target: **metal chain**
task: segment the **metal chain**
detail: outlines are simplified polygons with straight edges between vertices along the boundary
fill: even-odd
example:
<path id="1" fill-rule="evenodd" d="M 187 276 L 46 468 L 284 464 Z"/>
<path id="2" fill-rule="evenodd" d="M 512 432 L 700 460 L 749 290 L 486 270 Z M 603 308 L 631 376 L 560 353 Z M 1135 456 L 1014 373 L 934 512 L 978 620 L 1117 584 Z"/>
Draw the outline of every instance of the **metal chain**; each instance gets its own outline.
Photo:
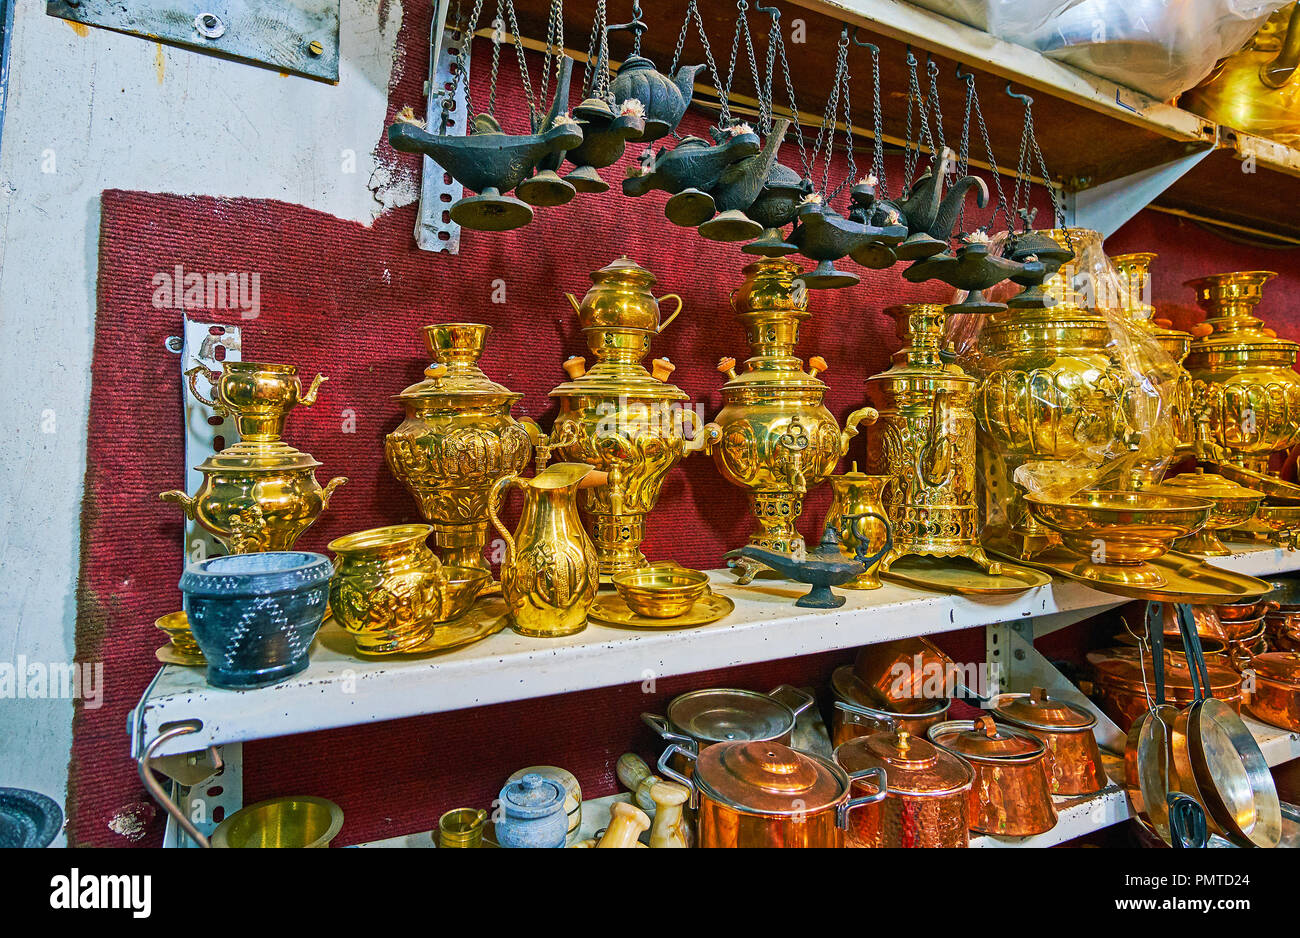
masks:
<path id="1" fill-rule="evenodd" d="M 936 153 L 935 143 L 931 132 L 925 97 L 921 93 L 917 67 L 918 62 L 909 47 L 907 54 L 907 62 L 909 69 L 909 99 L 907 129 L 909 148 L 914 144 L 914 149 L 905 150 L 906 170 L 905 190 L 915 182 L 914 174 L 919 163 L 922 140 L 932 154 Z M 912 138 L 911 107 L 914 99 L 920 123 L 920 132 L 914 142 Z"/>
<path id="2" fill-rule="evenodd" d="M 937 149 L 934 150 L 936 158 L 940 161 L 940 169 L 944 170 L 945 178 L 951 173 L 944 159 L 947 148 L 944 136 L 943 123 L 937 80 L 939 69 L 937 63 L 927 53 L 927 69 L 929 80 L 929 86 L 930 108 L 933 115 L 935 137 L 931 140 L 932 145 L 937 142 Z"/>
<path id="3" fill-rule="evenodd" d="M 838 105 L 841 92 L 842 78 L 847 66 L 848 29 L 845 25 L 842 30 L 837 52 L 837 58 L 832 87 L 814 145 L 811 164 L 814 169 L 824 142 L 825 148 L 822 183 L 818 190 L 825 197 L 829 183 L 830 166 L 832 161 L 835 117 L 838 112 Z"/>
<path id="4" fill-rule="evenodd" d="M 812 179 L 812 167 L 807 155 L 805 138 L 802 129 L 802 125 L 796 101 L 788 59 L 786 55 L 782 33 L 779 24 L 779 12 L 773 19 L 773 27 L 769 32 L 769 43 L 775 42 L 783 73 L 800 160 L 803 178 Z"/>
<path id="5" fill-rule="evenodd" d="M 461 17 L 461 0 L 457 0 L 452 22 L 458 25 L 454 27 L 459 37 L 457 53 L 455 57 L 455 73 L 453 79 L 453 86 L 449 94 L 444 95 L 442 105 L 444 113 L 443 132 L 446 128 L 446 121 L 455 107 L 455 101 L 458 91 L 463 87 L 465 95 L 467 113 L 471 118 L 475 114 L 468 75 L 467 61 L 471 42 L 484 4 L 484 0 L 477 0 L 468 20 Z M 431 54 L 437 55 L 439 50 L 432 50 Z"/>
<path id="6" fill-rule="evenodd" d="M 584 66 L 583 91 L 583 98 L 599 98 L 612 105 L 612 95 L 609 89 L 611 80 L 608 64 L 607 0 L 597 0 L 595 15 L 587 53 L 587 61 Z"/>
<path id="7" fill-rule="evenodd" d="M 705 54 L 710 73 L 714 77 L 715 86 L 720 87 L 721 78 L 715 61 L 702 18 L 695 0 L 691 0 L 688 10 L 688 14 L 692 14 L 695 20 Z M 727 95 L 720 93 L 720 106 L 719 127 L 731 126 L 731 119 Z"/>
<path id="8" fill-rule="evenodd" d="M 542 101 L 544 107 L 552 95 L 549 88 L 553 69 L 557 82 L 557 92 L 560 60 L 564 52 L 564 40 L 562 8 L 564 0 L 552 0 L 547 27 L 547 44 L 543 66 Z M 566 113 L 568 102 L 564 102 Z"/>
<path id="9" fill-rule="evenodd" d="M 505 25 L 502 19 L 502 0 L 497 0 L 497 13 L 492 25 L 493 29 L 492 40 L 493 46 L 491 72 L 490 77 L 489 114 L 495 116 L 495 108 L 497 89 L 497 83 L 499 71 L 500 47 L 503 32 Z"/>
<path id="10" fill-rule="evenodd" d="M 889 193 L 885 175 L 883 128 L 883 120 L 881 106 L 881 91 L 879 51 L 874 45 L 871 49 L 873 72 L 873 127 L 874 143 L 872 159 L 873 171 L 877 181 L 876 186 L 880 198 L 889 199 Z"/>
<path id="11" fill-rule="evenodd" d="M 827 195 L 828 202 L 836 197 L 847 187 L 857 182 L 857 169 L 853 154 L 854 146 L 853 128 L 851 114 L 850 97 L 851 79 L 847 64 L 847 46 L 846 44 L 843 58 L 844 64 L 842 80 L 844 105 L 845 133 L 845 143 L 847 166 L 847 173 L 840 185 Z"/>
<path id="12" fill-rule="evenodd" d="M 1006 221 L 1008 234 L 1013 229 L 1013 217 L 1009 209 L 998 166 L 982 111 L 982 107 L 974 83 L 974 75 L 968 78 L 973 104 L 973 108 L 997 194 L 998 202 L 986 227 L 990 231 L 996 224 L 998 214 L 1002 213 Z"/>
<path id="13" fill-rule="evenodd" d="M 672 75 L 677 71 L 687 34 L 696 5 L 696 0 L 689 0 L 687 9 L 675 48 L 673 58 L 667 74 Z"/>
<path id="14" fill-rule="evenodd" d="M 513 0 L 504 0 L 507 14 L 509 18 L 508 23 L 513 38 L 519 64 L 521 80 L 529 110 L 530 122 L 534 122 L 540 110 L 537 100 L 532 87 L 528 70 L 522 38 L 518 27 Z"/>

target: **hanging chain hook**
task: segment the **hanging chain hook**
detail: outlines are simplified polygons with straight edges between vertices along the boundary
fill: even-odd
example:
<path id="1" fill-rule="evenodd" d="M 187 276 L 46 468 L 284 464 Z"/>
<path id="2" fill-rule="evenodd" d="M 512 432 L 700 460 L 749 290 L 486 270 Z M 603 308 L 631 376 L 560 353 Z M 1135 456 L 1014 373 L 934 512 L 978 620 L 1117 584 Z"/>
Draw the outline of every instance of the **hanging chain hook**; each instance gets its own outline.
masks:
<path id="1" fill-rule="evenodd" d="M 1033 98 L 1027 94 L 1016 93 L 1012 90 L 1012 86 L 1009 82 L 1006 87 L 1006 94 L 1010 97 L 1019 100 L 1027 107 L 1031 107 L 1033 103 Z"/>
<path id="2" fill-rule="evenodd" d="M 629 31 L 633 33 L 633 55 L 640 56 L 641 37 L 649 28 L 645 21 L 641 19 L 642 13 L 639 0 L 633 0 L 633 17 L 630 22 L 608 26 L 605 32 L 622 31 Z"/>

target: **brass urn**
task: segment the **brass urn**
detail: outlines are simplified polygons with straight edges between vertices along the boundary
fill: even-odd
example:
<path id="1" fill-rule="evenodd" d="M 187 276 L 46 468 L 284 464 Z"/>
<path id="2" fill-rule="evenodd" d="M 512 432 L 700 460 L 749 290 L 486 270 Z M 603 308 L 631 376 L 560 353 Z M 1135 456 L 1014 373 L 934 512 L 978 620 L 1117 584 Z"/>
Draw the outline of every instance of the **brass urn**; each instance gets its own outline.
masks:
<path id="1" fill-rule="evenodd" d="M 187 372 L 191 394 L 234 421 L 242 439 L 196 466 L 205 479 L 193 497 L 178 489 L 159 494 L 161 499 L 179 503 L 189 519 L 196 521 L 234 554 L 288 550 L 328 505 L 332 493 L 348 480 L 338 476 L 322 488 L 314 476 L 320 462 L 280 440 L 288 413 L 296 405 L 311 406 L 324 377 L 317 375 L 308 392 L 303 394 L 295 365 L 252 362 L 225 362 L 221 373 L 207 372 L 215 393 L 212 400 L 203 397 L 196 385 L 198 374 L 208 370 L 199 366 Z"/>
<path id="2" fill-rule="evenodd" d="M 1113 345 L 1109 323 L 1096 307 L 1098 267 L 1103 261 L 1100 233 L 1084 229 L 1055 229 L 1041 233 L 1074 252 L 1075 259 L 1064 264 L 1042 284 L 1054 304 L 1044 309 L 1011 309 L 991 315 L 979 333 L 978 349 L 983 377 L 975 397 L 985 492 L 983 542 L 1026 559 L 1059 541 L 1028 513 L 1016 474 L 1022 469 L 1057 486 L 1075 491 L 1096 483 L 1099 465 L 1142 446 L 1138 423 L 1132 417 L 1141 378 L 1128 373 Z"/>
<path id="3" fill-rule="evenodd" d="M 644 568 L 648 563 L 639 548 L 646 534 L 646 517 L 657 503 L 665 477 L 687 452 L 704 448 L 703 422 L 695 410 L 681 405 L 689 395 L 668 381 L 674 366 L 665 358 L 652 362 L 653 373 L 640 364 L 650 348 L 651 339 L 681 312 L 681 298 L 672 294 L 659 299 L 676 299 L 678 308 L 661 323 L 658 301 L 650 290 L 655 281 L 653 274 L 624 256 L 591 275 L 594 284 L 581 302 L 568 293 L 595 362 L 589 370 L 584 359 L 576 355 L 563 364 L 570 379 L 550 391 L 561 407 L 551 431 L 566 461 L 584 463 L 609 474 L 605 483 L 580 489 L 580 507 L 591 518 L 601 577 L 607 579 L 619 572 Z"/>
<path id="4" fill-rule="evenodd" d="M 976 484 L 976 422 L 973 405 L 979 382 L 940 354 L 946 318 L 944 305 L 919 303 L 893 307 L 885 311 L 895 318 L 908 345 L 894 355 L 891 369 L 867 379 L 868 391 L 880 414 L 877 429 L 868 440 L 868 458 L 872 471 L 893 477 L 884 502 L 893 532 L 893 546 L 879 566 L 886 573 L 896 559 L 910 555 L 964 557 L 997 574 L 1001 567 L 987 557 L 980 544 Z"/>
<path id="5" fill-rule="evenodd" d="M 1267 474 L 1271 455 L 1300 443 L 1300 377 L 1294 369 L 1300 344 L 1279 338 L 1254 315 L 1264 284 L 1277 275 L 1267 271 L 1248 271 L 1216 275 L 1186 282 L 1195 290 L 1198 304 L 1206 311 L 1210 332 L 1194 340 L 1185 365 L 1192 376 L 1202 433 L 1214 451 L 1210 454 L 1252 471 Z"/>
<path id="6" fill-rule="evenodd" d="M 816 377 L 828 367 L 823 359 L 814 356 L 806 369 L 794 352 L 800 323 L 809 316 L 806 287 L 796 281 L 803 268 L 785 258 L 768 258 L 744 267 L 745 281 L 731 296 L 731 306 L 745 329 L 753 353 L 738 374 L 735 359 L 723 358 L 717 369 L 728 378 L 722 389 L 724 407 L 706 429 L 711 453 L 722 475 L 730 482 L 748 490 L 752 509 L 758 524 L 748 543 L 759 548 L 797 554 L 806 548 L 796 527 L 806 493 L 832 473 L 862 422 L 873 423 L 878 415 L 871 406 L 852 411 L 843 430 L 823 403 L 826 385 Z"/>
<path id="7" fill-rule="evenodd" d="M 531 419 L 516 420 L 509 411 L 522 396 L 489 379 L 477 365 L 492 327 L 474 323 L 445 323 L 426 326 L 423 334 L 435 360 L 425 371 L 425 378 L 394 397 L 405 406 L 406 419 L 385 438 L 385 458 L 392 472 L 416 496 L 422 515 L 434 528 L 434 539 L 445 565 L 491 572 L 483 555 L 489 523 L 488 498 L 493 486 L 501 478 L 520 472 L 531 458 L 533 444 L 541 437 Z"/>

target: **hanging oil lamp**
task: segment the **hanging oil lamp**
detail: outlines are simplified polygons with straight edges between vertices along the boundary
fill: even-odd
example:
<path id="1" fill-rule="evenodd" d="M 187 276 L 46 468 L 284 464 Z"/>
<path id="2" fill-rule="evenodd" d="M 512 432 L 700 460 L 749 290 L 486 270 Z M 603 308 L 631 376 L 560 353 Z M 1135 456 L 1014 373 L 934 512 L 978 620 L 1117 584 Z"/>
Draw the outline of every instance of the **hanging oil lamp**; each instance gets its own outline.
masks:
<path id="1" fill-rule="evenodd" d="M 292 407 L 313 405 L 324 377 L 318 374 L 307 392 L 303 394 L 295 365 L 251 362 L 226 362 L 219 374 L 198 365 L 186 373 L 192 395 L 219 414 L 233 417 L 241 441 L 204 460 L 197 468 L 205 476 L 193 498 L 180 489 L 161 493 L 160 499 L 179 503 L 187 516 L 219 540 L 232 554 L 288 550 L 328 505 L 332 493 L 348 479 L 336 476 L 323 489 L 314 478 L 319 462 L 281 440 L 285 421 Z M 200 372 L 205 372 L 214 389 L 211 401 L 200 393 L 195 382 Z"/>
<path id="2" fill-rule="evenodd" d="M 861 422 L 873 423 L 877 412 L 868 406 L 851 412 L 843 430 L 823 403 L 826 385 L 816 377 L 828 367 L 823 359 L 813 356 L 806 370 L 794 353 L 800 323 L 809 317 L 807 291 L 798 282 L 801 266 L 785 258 L 766 258 L 744 267 L 744 283 L 732 294 L 732 307 L 745 329 L 753 353 L 739 374 L 734 359 L 724 357 L 717 369 L 728 378 L 722 389 L 724 408 L 707 427 L 709 447 L 718 468 L 728 481 L 748 490 L 752 509 L 758 523 L 748 544 L 782 553 L 802 553 L 806 546 L 796 527 L 806 493 L 832 473 Z"/>
<path id="3" fill-rule="evenodd" d="M 490 571 L 483 554 L 489 525 L 488 498 L 498 479 L 521 472 L 541 436 L 532 420 L 517 421 L 509 411 L 522 396 L 489 379 L 477 365 L 492 327 L 474 323 L 443 323 L 424 327 L 424 335 L 434 361 L 425 371 L 425 378 L 394 397 L 407 410 L 405 420 L 385 438 L 384 455 L 392 473 L 416 496 L 422 515 L 432 526 L 443 564 L 480 571 Z"/>
<path id="4" fill-rule="evenodd" d="M 972 407 L 979 382 L 940 354 L 946 316 L 944 305 L 919 303 L 893 307 L 885 311 L 895 319 L 907 345 L 894 355 L 892 368 L 866 380 L 869 393 L 879 412 L 877 430 L 868 437 L 868 458 L 873 470 L 894 479 L 886 492 L 885 506 L 893 529 L 893 550 L 881 561 L 881 573 L 886 573 L 895 560 L 908 555 L 963 557 L 998 575 L 1001 565 L 989 560 L 980 544 L 976 486 L 976 418 Z"/>
<path id="5" fill-rule="evenodd" d="M 1300 442 L 1300 377 L 1293 368 L 1300 348 L 1296 342 L 1279 338 L 1254 315 L 1264 284 L 1277 275 L 1267 271 L 1246 271 L 1211 276 L 1187 282 L 1196 292 L 1198 304 L 1206 311 L 1210 332 L 1194 340 L 1185 363 L 1195 383 L 1194 392 L 1205 435 L 1226 461 L 1257 473 L 1268 474 L 1271 454 L 1286 450 Z"/>
<path id="6" fill-rule="evenodd" d="M 607 27 L 608 32 L 626 30 L 633 34 L 633 52 L 620 65 L 610 85 L 615 107 L 622 107 L 628 100 L 636 100 L 644 110 L 644 128 L 641 134 L 630 139 L 649 142 L 666 136 L 674 131 L 684 116 L 693 96 L 695 78 L 705 65 L 678 66 L 687 28 L 693 16 L 698 17 L 696 0 L 690 0 L 676 52 L 668 75 L 658 72 L 653 62 L 640 54 L 641 39 L 648 26 L 641 18 L 641 6 L 634 0 L 632 22 Z"/>
<path id="7" fill-rule="evenodd" d="M 581 490 L 581 507 L 591 518 L 602 578 L 648 565 L 639 548 L 645 536 L 646 517 L 656 505 L 666 474 L 686 453 L 704 448 L 703 422 L 694 410 L 680 405 L 689 395 L 668 381 L 674 366 L 666 359 L 654 360 L 651 373 L 640 363 L 650 349 L 651 340 L 681 312 L 681 297 L 669 294 L 657 299 L 650 290 L 655 281 L 652 273 L 624 256 L 590 275 L 594 283 L 581 302 L 568 294 L 596 363 L 588 370 L 584 358 L 574 356 L 563 365 L 570 378 L 550 393 L 561 404 L 551 435 L 566 442 L 561 449 L 567 462 L 582 462 L 609 473 L 606 483 Z M 677 309 L 661 322 L 659 302 L 676 299 Z"/>

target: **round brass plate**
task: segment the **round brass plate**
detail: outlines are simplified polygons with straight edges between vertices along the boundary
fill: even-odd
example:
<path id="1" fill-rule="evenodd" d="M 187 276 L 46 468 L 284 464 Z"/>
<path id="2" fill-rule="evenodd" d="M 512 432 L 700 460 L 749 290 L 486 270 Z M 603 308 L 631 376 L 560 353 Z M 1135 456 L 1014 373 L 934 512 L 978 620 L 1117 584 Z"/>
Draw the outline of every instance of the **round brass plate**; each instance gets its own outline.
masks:
<path id="1" fill-rule="evenodd" d="M 1008 595 L 1051 584 L 1051 576 L 1047 573 L 1001 561 L 1002 574 L 990 575 L 974 563 L 957 558 L 946 558 L 907 556 L 896 561 L 882 578 L 917 588 L 961 595 Z"/>
<path id="2" fill-rule="evenodd" d="M 350 635 L 331 617 L 325 620 L 317 637 L 321 644 L 333 651 L 365 660 L 418 658 L 440 653 L 465 646 L 500 632 L 509 624 L 505 601 L 498 597 L 480 597 L 474 607 L 457 619 L 437 625 L 431 638 L 416 649 L 402 653 L 370 654 L 358 650 Z"/>
<path id="3" fill-rule="evenodd" d="M 164 664 L 170 664 L 194 667 L 206 667 L 207 663 L 201 653 L 197 655 L 189 655 L 179 651 L 169 643 L 158 648 L 155 653 L 156 660 Z"/>
<path id="4" fill-rule="evenodd" d="M 607 624 L 630 628 L 653 630 L 664 630 L 690 628 L 717 621 L 730 613 L 734 608 L 734 602 L 726 596 L 712 593 L 699 600 L 686 614 L 672 618 L 651 618 L 635 614 L 620 596 L 607 594 L 598 597 L 589 612 L 589 618 Z"/>

